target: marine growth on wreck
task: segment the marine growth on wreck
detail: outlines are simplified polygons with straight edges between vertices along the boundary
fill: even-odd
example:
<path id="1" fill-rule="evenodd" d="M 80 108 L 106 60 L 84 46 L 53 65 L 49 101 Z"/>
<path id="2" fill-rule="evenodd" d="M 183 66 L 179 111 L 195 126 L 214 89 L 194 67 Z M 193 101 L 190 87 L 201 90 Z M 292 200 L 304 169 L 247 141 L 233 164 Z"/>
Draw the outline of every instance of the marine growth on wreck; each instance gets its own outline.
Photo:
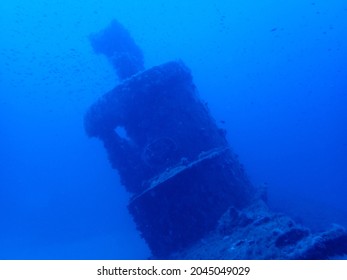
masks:
<path id="1" fill-rule="evenodd" d="M 193 75 L 184 61 L 171 61 L 148 69 L 144 68 L 144 58 L 141 50 L 124 27 L 115 19 L 103 30 L 90 36 L 90 41 L 95 53 L 105 55 L 114 68 L 120 80 L 119 84 L 91 105 L 85 116 L 85 129 L 89 137 L 96 137 L 101 140 L 107 152 L 112 167 L 118 170 L 122 184 L 132 196 L 128 208 L 141 235 L 150 247 L 153 259 L 327 259 L 347 254 L 347 233 L 343 227 L 336 225 L 321 233 L 312 233 L 310 229 L 297 223 L 288 216 L 273 212 L 268 207 L 264 191 L 253 186 L 247 176 L 246 172 L 226 139 L 224 130 L 219 127 L 199 95 L 193 80 Z"/>

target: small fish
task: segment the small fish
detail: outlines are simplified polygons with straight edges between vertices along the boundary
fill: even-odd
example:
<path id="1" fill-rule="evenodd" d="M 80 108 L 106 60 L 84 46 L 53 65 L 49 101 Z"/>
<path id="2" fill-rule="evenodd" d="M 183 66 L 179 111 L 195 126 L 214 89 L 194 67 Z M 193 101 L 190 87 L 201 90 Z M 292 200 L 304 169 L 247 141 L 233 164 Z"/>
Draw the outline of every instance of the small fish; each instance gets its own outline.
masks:
<path id="1" fill-rule="evenodd" d="M 274 32 L 277 31 L 277 27 L 275 27 L 271 29 L 270 32 Z"/>

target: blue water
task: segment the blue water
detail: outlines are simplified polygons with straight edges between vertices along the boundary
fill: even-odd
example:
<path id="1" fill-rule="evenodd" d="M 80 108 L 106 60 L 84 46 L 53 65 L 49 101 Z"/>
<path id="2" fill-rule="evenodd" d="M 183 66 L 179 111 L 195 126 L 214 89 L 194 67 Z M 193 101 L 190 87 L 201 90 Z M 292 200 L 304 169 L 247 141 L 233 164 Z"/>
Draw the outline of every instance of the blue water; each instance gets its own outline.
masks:
<path id="1" fill-rule="evenodd" d="M 118 83 L 115 73 L 104 57 L 96 55 L 89 44 L 88 35 L 106 27 L 112 19 L 117 19 L 127 28 L 143 51 L 147 68 L 175 59 L 182 59 L 191 69 L 202 99 L 206 101 L 218 124 L 228 131 L 228 139 L 254 184 L 268 188 L 269 202 L 274 210 L 286 213 L 315 230 L 322 230 L 334 222 L 347 226 L 347 35 L 347 2 L 340 0 L 328 1 L 300 0 L 284 1 L 266 0 L 262 1 L 134 0 L 67 1 L 49 0 L 9 0 L 0 2 L 0 132 L 0 259 L 143 259 L 149 256 L 149 250 L 137 231 L 126 209 L 129 196 L 119 182 L 118 174 L 111 168 L 101 143 L 95 139 L 88 139 L 83 129 L 83 116 L 90 105 Z"/>

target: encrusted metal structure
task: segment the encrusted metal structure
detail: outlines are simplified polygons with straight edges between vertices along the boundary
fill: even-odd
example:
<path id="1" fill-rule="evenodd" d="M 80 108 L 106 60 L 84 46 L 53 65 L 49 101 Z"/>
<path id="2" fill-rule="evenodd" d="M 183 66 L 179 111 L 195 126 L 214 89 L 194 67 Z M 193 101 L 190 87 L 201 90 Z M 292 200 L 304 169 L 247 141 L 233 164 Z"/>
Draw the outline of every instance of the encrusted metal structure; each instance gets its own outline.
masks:
<path id="1" fill-rule="evenodd" d="M 142 235 L 156 256 L 166 256 L 176 250 L 184 248 L 201 237 L 216 226 L 218 220 L 231 204 L 237 207 L 243 207 L 248 204 L 253 193 L 252 188 L 241 166 L 232 152 L 226 140 L 224 131 L 218 128 L 205 105 L 199 100 L 190 72 L 182 62 L 170 62 L 139 73 L 123 81 L 113 90 L 106 94 L 89 109 L 85 118 L 88 135 L 98 137 L 103 141 L 113 167 L 119 171 L 122 184 L 134 196 L 129 204 L 129 209 Z"/>
<path id="2" fill-rule="evenodd" d="M 132 196 L 128 208 L 141 234 L 150 247 L 154 258 L 234 258 L 244 259 L 271 258 L 275 259 L 302 258 L 326 258 L 347 252 L 347 234 L 341 227 L 321 234 L 311 234 L 309 230 L 298 225 L 287 217 L 273 214 L 265 205 L 262 199 L 250 182 L 242 166 L 228 144 L 224 130 L 220 129 L 199 97 L 189 69 L 180 61 L 173 61 L 144 71 L 142 53 L 129 34 L 117 21 L 113 21 L 105 30 L 90 36 L 91 43 L 96 53 L 103 53 L 115 68 L 121 81 L 114 89 L 104 95 L 91 106 L 85 116 L 85 126 L 87 134 L 91 137 L 97 137 L 103 142 L 112 166 L 118 170 L 122 184 Z"/>

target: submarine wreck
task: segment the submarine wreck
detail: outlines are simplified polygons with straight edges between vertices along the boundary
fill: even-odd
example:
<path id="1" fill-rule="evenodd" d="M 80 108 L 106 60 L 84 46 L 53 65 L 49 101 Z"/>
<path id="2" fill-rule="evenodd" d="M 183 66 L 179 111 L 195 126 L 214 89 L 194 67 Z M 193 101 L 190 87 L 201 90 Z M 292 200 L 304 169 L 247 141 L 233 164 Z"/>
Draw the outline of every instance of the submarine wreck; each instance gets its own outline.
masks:
<path id="1" fill-rule="evenodd" d="M 89 137 L 97 137 L 102 141 L 112 167 L 119 172 L 121 183 L 131 195 L 128 209 L 135 222 L 139 232 L 150 248 L 153 259 L 323 259 L 336 258 L 347 254 L 347 231 L 341 226 L 335 225 L 323 232 L 314 233 L 308 228 L 297 223 L 288 216 L 271 211 L 267 205 L 265 192 L 253 186 L 240 162 L 227 141 L 224 130 L 220 129 L 199 96 L 190 69 L 181 61 L 172 61 L 148 69 L 144 68 L 144 55 L 127 30 L 115 19 L 104 29 L 97 33 L 90 35 L 90 42 L 95 53 L 105 55 L 114 68 L 120 81 L 116 87 L 102 96 L 91 105 L 85 115 L 84 122 L 86 132 Z"/>

